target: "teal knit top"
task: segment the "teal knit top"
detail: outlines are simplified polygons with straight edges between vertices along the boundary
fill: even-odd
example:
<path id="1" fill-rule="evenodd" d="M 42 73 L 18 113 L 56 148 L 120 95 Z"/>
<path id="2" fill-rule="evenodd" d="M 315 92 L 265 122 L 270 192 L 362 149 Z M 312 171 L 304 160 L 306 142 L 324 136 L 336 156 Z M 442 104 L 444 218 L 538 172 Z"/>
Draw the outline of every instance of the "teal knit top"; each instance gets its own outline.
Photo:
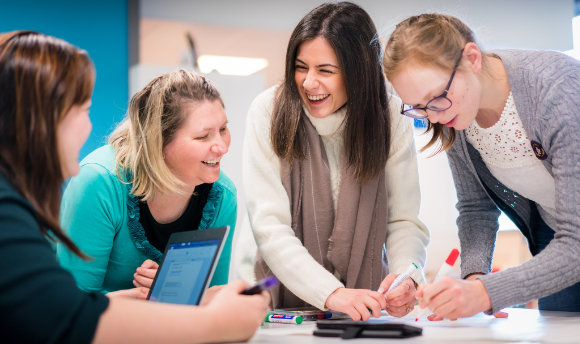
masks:
<path id="1" fill-rule="evenodd" d="M 140 222 L 139 198 L 130 193 L 132 185 L 121 182 L 117 176 L 114 164 L 114 150 L 109 144 L 92 152 L 82 161 L 79 174 L 71 179 L 64 193 L 61 208 L 61 222 L 64 229 L 78 247 L 93 259 L 84 261 L 68 251 L 62 244 L 57 245 L 57 255 L 61 265 L 72 273 L 79 287 L 86 291 L 99 291 L 104 293 L 117 290 L 132 288 L 133 275 L 144 260 L 151 259 L 159 263 L 163 254 L 150 243 Z M 227 283 L 237 211 L 236 189 L 232 181 L 222 172 L 218 180 L 213 184 L 204 207 L 199 230 L 230 225 L 230 231 L 210 285 L 219 285 Z"/>

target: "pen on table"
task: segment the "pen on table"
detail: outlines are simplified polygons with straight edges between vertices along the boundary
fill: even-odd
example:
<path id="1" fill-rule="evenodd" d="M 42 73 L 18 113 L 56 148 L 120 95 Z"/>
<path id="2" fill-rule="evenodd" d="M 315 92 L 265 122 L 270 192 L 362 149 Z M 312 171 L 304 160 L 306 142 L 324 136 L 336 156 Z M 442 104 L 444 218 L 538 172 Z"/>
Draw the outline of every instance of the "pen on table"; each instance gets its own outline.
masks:
<path id="1" fill-rule="evenodd" d="M 288 315 L 280 314 L 267 314 L 264 320 L 266 322 L 276 323 L 297 324 L 301 324 L 303 321 L 303 317 L 301 316 Z"/>
<path id="2" fill-rule="evenodd" d="M 388 293 L 389 292 L 398 286 L 406 279 L 410 277 L 410 276 L 418 267 L 415 263 L 411 263 L 410 265 L 405 272 L 397 276 L 397 277 L 391 284 L 389 288 L 386 292 Z M 384 290 L 381 286 L 378 291 L 378 292 L 383 294 Z"/>
<path id="3" fill-rule="evenodd" d="M 242 291 L 241 294 L 246 295 L 253 295 L 272 288 L 278 284 L 278 281 L 276 277 L 272 276 L 269 276 L 259 281 L 254 285 Z"/>

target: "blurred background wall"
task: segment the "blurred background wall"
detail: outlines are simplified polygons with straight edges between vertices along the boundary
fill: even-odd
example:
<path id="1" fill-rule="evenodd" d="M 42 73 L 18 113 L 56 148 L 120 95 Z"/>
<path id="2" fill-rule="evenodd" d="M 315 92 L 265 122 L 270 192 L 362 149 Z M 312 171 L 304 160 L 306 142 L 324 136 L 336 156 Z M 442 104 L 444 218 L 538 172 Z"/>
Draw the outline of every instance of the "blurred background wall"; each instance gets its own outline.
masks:
<path id="1" fill-rule="evenodd" d="M 33 29 L 63 38 L 88 51 L 97 67 L 97 78 L 91 114 L 94 127 L 91 137 L 81 152 L 81 157 L 104 143 L 108 134 L 125 113 L 129 97 L 155 76 L 180 68 L 200 68 L 197 62 L 208 56 L 252 58 L 241 62 L 263 64 L 248 75 L 234 75 L 244 69 L 218 72 L 210 66 L 202 71 L 220 90 L 224 99 L 232 133 L 232 144 L 222 166 L 238 187 L 238 225 L 245 215 L 244 199 L 245 191 L 241 182 L 241 150 L 248 107 L 255 96 L 263 90 L 278 83 L 282 78 L 287 41 L 293 28 L 304 15 L 323 1 L 302 0 L 284 1 L 254 0 L 107 0 L 82 2 L 65 0 L 49 2 L 36 0 L 9 1 L 0 0 L 0 30 Z M 569 51 L 573 49 L 573 17 L 578 14 L 578 0 L 487 0 L 421 0 L 411 1 L 389 0 L 353 0 L 371 14 L 383 42 L 398 22 L 411 15 L 427 12 L 441 12 L 459 17 L 473 29 L 484 49 L 511 48 Z M 431 275 L 445 258 L 451 248 L 458 247 L 454 189 L 445 154 L 438 154 L 432 158 L 428 152 L 419 154 L 419 168 L 422 194 L 421 217 L 431 230 L 432 238 L 428 253 L 427 274 Z M 509 221 L 502 219 L 494 266 L 502 268 L 521 262 L 529 256 L 524 241 Z M 429 138 L 416 129 L 416 144 L 419 149 Z M 194 50 L 187 36 L 193 40 Z"/>

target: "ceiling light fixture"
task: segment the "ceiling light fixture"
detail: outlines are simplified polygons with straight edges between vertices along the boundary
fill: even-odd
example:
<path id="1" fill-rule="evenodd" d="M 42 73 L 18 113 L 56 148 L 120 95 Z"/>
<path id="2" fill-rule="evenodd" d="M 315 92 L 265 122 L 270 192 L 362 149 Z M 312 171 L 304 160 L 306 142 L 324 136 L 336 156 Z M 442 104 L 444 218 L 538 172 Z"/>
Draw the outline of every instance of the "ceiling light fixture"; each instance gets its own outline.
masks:
<path id="1" fill-rule="evenodd" d="M 267 59 L 259 58 L 236 57 L 230 56 L 206 55 L 201 55 L 198 59 L 199 70 L 203 73 L 210 73 L 214 70 L 223 75 L 229 75 L 246 76 L 257 72 L 267 67 L 268 63 Z"/>

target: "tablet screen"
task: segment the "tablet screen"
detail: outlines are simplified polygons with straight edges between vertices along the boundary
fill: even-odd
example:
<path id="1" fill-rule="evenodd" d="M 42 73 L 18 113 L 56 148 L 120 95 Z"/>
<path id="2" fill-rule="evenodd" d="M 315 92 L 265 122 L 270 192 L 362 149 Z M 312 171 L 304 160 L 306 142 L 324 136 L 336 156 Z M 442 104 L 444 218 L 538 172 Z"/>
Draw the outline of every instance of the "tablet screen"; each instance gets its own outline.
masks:
<path id="1" fill-rule="evenodd" d="M 160 267 L 150 294 L 149 299 L 153 301 L 180 304 L 197 305 L 200 300 L 215 259 L 217 252 L 220 247 L 220 240 L 216 239 L 209 240 L 177 243 L 170 244 L 166 251 L 164 260 Z"/>

